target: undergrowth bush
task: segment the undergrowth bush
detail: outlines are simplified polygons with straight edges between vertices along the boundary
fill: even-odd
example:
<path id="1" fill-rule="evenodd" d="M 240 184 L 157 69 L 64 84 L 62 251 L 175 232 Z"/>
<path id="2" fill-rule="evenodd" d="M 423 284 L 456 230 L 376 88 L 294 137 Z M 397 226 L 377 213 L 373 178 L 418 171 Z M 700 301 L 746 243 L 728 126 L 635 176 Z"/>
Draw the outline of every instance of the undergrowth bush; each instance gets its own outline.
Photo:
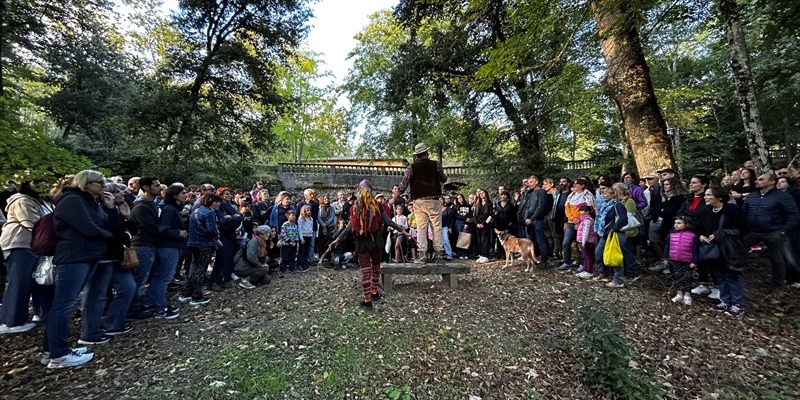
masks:
<path id="1" fill-rule="evenodd" d="M 578 368 L 582 377 L 588 384 L 598 388 L 609 390 L 621 398 L 633 400 L 643 400 L 660 399 L 664 397 L 666 391 L 654 382 L 653 375 L 650 371 L 638 366 L 634 359 L 634 352 L 630 345 L 620 334 L 620 326 L 603 312 L 585 306 L 576 308 L 577 327 L 576 342 L 571 351 L 580 359 L 581 364 Z"/>

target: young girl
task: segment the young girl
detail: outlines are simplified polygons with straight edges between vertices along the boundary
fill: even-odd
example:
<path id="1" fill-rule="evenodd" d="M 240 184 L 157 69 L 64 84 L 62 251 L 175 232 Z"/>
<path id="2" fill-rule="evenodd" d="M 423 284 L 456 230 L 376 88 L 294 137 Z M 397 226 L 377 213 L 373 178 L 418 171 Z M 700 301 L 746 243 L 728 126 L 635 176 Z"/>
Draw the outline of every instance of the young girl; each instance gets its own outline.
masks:
<path id="1" fill-rule="evenodd" d="M 394 243 L 395 255 L 394 259 L 390 260 L 394 263 L 398 263 L 401 259 L 402 245 L 404 239 L 404 235 L 399 232 L 395 231 L 394 228 L 389 227 L 389 230 L 391 233 L 392 242 Z M 395 207 L 395 215 L 392 219 L 393 222 L 398 225 L 404 229 L 408 229 L 408 221 L 407 216 L 403 215 L 404 207 L 400 205 Z"/>
<path id="2" fill-rule="evenodd" d="M 311 212 L 311 206 L 305 205 L 301 207 L 297 225 L 300 238 L 300 243 L 298 251 L 298 257 L 297 266 L 300 272 L 306 272 L 309 268 L 308 257 L 304 257 L 301 255 L 307 255 L 311 244 L 314 232 L 313 229 L 314 221 Z"/>
<path id="3" fill-rule="evenodd" d="M 689 223 L 684 218 L 677 218 L 674 223 L 674 228 L 670 233 L 664 251 L 668 261 L 674 282 L 674 284 L 677 288 L 677 293 L 671 300 L 676 303 L 681 302 L 686 305 L 692 305 L 692 301 L 691 292 L 693 280 L 691 269 L 696 268 L 697 256 L 697 250 L 695 244 L 696 235 L 691 230 Z"/>
<path id="4" fill-rule="evenodd" d="M 580 245 L 582 262 L 580 268 L 576 271 L 577 277 L 585 279 L 593 277 L 593 268 L 595 260 L 595 247 L 599 238 L 597 234 L 594 230 L 594 220 L 591 215 L 592 211 L 592 207 L 588 205 L 583 205 L 578 208 L 579 216 L 577 227 L 577 239 Z"/>
<path id="5" fill-rule="evenodd" d="M 416 219 L 413 208 L 413 203 L 408 203 L 407 208 L 409 213 L 407 217 L 408 223 L 409 228 L 410 228 L 409 232 L 412 238 L 417 238 L 417 228 Z M 411 257 L 411 261 L 415 262 L 417 258 L 417 249 L 418 247 L 416 241 L 410 241 Z"/>
<path id="6" fill-rule="evenodd" d="M 281 248 L 281 258 L 279 270 L 279 277 L 284 278 L 284 273 L 288 268 L 291 272 L 295 272 L 295 263 L 297 256 L 297 248 L 301 239 L 299 235 L 295 212 L 290 210 L 285 213 L 287 221 L 282 224 L 279 235 Z"/>

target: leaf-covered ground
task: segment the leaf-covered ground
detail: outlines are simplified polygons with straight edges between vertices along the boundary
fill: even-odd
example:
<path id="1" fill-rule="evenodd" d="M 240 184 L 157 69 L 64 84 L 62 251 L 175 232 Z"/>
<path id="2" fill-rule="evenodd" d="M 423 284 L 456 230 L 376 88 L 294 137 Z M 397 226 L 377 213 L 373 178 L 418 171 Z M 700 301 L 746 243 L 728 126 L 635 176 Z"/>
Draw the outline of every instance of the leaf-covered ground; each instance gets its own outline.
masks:
<path id="1" fill-rule="evenodd" d="M 758 266 L 748 274 L 747 291 L 749 302 L 745 315 L 735 319 L 711 310 L 712 300 L 699 298 L 692 307 L 676 305 L 667 300 L 671 281 L 650 272 L 621 289 L 609 289 L 599 283 L 546 269 L 524 274 L 519 265 L 503 270 L 501 261 L 472 266 L 472 273 L 460 276 L 457 290 L 446 290 L 439 276 L 400 276 L 395 279 L 396 293 L 389 295 L 370 312 L 359 309 L 358 271 L 321 269 L 317 272 L 290 275 L 249 292 L 238 288 L 214 295 L 210 304 L 199 308 L 181 304 L 181 316 L 175 321 L 154 320 L 139 322 L 131 333 L 94 348 L 95 359 L 85 366 L 54 371 L 39 364 L 42 326 L 24 334 L 0 336 L 0 397 L 15 399 L 109 398 L 224 399 L 467 399 L 474 395 L 483 399 L 592 399 L 615 398 L 611 391 L 590 386 L 580 374 L 585 363 L 572 352 L 577 344 L 575 307 L 588 306 L 621 323 L 623 335 L 636 353 L 631 367 L 653 371 L 654 381 L 673 399 L 800 399 L 800 313 L 797 289 L 787 289 L 782 298 L 767 297 L 764 290 L 768 277 L 766 261 L 755 255 L 752 262 Z M 77 332 L 77 320 L 71 332 Z"/>

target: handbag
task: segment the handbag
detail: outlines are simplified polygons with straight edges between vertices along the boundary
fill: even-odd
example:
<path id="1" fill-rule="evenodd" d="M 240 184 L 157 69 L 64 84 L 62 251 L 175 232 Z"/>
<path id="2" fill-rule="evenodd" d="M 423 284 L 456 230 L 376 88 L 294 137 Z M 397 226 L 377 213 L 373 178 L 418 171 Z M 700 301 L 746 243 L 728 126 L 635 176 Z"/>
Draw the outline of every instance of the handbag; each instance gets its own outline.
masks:
<path id="1" fill-rule="evenodd" d="M 623 263 L 623 256 L 617 232 L 611 232 L 608 236 L 605 245 L 603 253 L 603 265 L 610 267 L 622 267 Z"/>
<path id="2" fill-rule="evenodd" d="M 39 258 L 37 266 L 32 275 L 33 278 L 38 284 L 48 286 L 54 284 L 54 271 L 53 256 L 43 256 Z"/>
<path id="3" fill-rule="evenodd" d="M 465 249 L 469 249 L 471 242 L 472 238 L 472 234 L 465 232 L 461 232 L 460 231 L 457 239 L 456 246 L 458 248 Z"/>
<path id="4" fill-rule="evenodd" d="M 121 268 L 126 270 L 138 267 L 139 261 L 137 253 L 135 248 L 131 247 L 124 247 L 123 256 L 120 266 Z"/>
<path id="5" fill-rule="evenodd" d="M 701 241 L 698 251 L 698 260 L 702 262 L 714 261 L 722 258 L 722 255 L 720 245 L 716 240 L 711 243 L 702 243 Z M 722 215 L 720 218 L 718 230 L 722 229 L 724 222 L 725 215 Z"/>
<path id="6" fill-rule="evenodd" d="M 625 231 L 632 229 L 638 228 L 642 225 L 641 221 L 637 215 L 627 211 L 627 215 L 628 223 L 620 230 Z"/>

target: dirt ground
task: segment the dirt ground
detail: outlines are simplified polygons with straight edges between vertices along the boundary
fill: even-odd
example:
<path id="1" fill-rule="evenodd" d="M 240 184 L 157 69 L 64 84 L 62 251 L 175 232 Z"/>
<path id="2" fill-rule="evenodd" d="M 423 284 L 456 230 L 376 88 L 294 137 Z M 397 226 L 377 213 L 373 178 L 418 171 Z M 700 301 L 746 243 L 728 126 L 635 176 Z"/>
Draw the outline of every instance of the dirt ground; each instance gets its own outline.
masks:
<path id="1" fill-rule="evenodd" d="M 449 291 L 438 276 L 396 276 L 395 293 L 389 294 L 370 312 L 359 308 L 358 270 L 325 269 L 288 275 L 250 291 L 237 288 L 213 294 L 211 304 L 195 308 L 181 303 L 181 316 L 173 321 L 153 320 L 137 322 L 132 332 L 92 349 L 96 359 L 81 367 L 50 371 L 39 363 L 43 327 L 21 334 L 0 336 L 0 399 L 103 399 L 116 398 L 225 399 L 283 398 L 304 399 L 595 399 L 623 397 L 586 383 L 581 374 L 583 360 L 576 358 L 576 306 L 589 306 L 621 324 L 623 337 L 634 349 L 632 368 L 645 368 L 653 372 L 653 384 L 663 388 L 668 399 L 800 399 L 800 290 L 788 288 L 780 298 L 765 294 L 769 275 L 767 261 L 755 254 L 747 275 L 747 306 L 745 315 L 736 319 L 712 310 L 713 301 L 698 296 L 693 307 L 672 304 L 668 299 L 671 281 L 659 274 L 643 272 L 639 279 L 618 290 L 547 268 L 524 273 L 519 263 L 505 270 L 501 261 L 472 265 L 471 273 L 460 276 L 458 288 Z M 75 341 L 79 323 L 77 319 L 70 330 Z"/>

